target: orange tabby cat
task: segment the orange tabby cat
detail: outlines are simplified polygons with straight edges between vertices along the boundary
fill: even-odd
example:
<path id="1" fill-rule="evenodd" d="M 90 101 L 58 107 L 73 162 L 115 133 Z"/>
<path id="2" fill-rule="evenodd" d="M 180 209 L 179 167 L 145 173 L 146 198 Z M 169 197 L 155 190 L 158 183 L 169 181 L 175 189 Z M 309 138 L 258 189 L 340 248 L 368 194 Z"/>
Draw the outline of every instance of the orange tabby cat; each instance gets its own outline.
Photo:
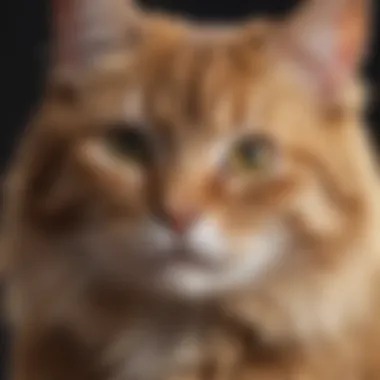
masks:
<path id="1" fill-rule="evenodd" d="M 10 380 L 223 380 L 359 380 L 380 379 L 380 294 L 380 202 L 377 169 L 363 125 L 364 87 L 358 71 L 368 38 L 369 6 L 365 0 L 309 0 L 285 20 L 258 20 L 234 27 L 198 25 L 161 15 L 147 14 L 120 0 L 76 0 L 71 26 L 61 33 L 58 56 L 43 107 L 20 147 L 8 177 L 3 220 L 4 252 L 7 256 L 8 304 L 14 339 Z"/>

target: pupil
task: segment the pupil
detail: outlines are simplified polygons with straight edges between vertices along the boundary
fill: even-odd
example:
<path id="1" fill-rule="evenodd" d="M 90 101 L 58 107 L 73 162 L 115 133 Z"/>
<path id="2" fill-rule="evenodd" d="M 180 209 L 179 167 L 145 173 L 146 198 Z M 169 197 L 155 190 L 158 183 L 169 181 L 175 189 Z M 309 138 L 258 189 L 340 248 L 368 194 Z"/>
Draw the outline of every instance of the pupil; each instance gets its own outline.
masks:
<path id="1" fill-rule="evenodd" d="M 118 147 L 122 150 L 128 153 L 137 153 L 145 146 L 145 142 L 142 136 L 135 132 L 127 131 L 119 131 L 114 134 L 113 138 Z"/>
<path id="2" fill-rule="evenodd" d="M 247 162 L 251 164 L 253 164 L 257 162 L 260 158 L 263 150 L 263 145 L 259 142 L 244 142 L 240 147 L 240 153 L 243 159 Z"/>
<path id="3" fill-rule="evenodd" d="M 111 131 L 109 133 L 108 139 L 114 149 L 116 149 L 118 153 L 123 155 L 128 156 L 141 162 L 146 163 L 150 162 L 151 154 L 146 136 L 139 131 L 135 130 L 130 130 L 123 128 L 124 129 L 119 128 Z"/>

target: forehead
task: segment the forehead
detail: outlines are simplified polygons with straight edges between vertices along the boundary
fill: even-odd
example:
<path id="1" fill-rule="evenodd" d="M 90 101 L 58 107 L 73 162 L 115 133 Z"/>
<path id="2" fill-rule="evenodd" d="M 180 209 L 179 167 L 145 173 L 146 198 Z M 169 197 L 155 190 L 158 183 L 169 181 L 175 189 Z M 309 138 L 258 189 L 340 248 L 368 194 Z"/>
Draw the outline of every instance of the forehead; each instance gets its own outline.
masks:
<path id="1" fill-rule="evenodd" d="M 258 130 L 277 134 L 285 129 L 285 124 L 293 125 L 298 123 L 294 120 L 287 122 L 288 118 L 303 114 L 296 89 L 281 80 L 281 76 L 276 75 L 276 63 L 266 49 L 266 38 L 270 32 L 269 26 L 263 24 L 246 31 L 236 30 L 228 33 L 208 35 L 203 39 L 186 32 L 176 33 L 176 31 L 155 32 L 132 53 L 128 52 L 128 62 L 114 77 L 108 84 L 108 91 L 100 87 L 100 99 L 94 107 L 97 111 L 106 108 L 106 113 L 111 109 L 127 121 L 152 128 L 159 126 L 179 131 L 197 131 L 201 133 L 222 134 L 232 134 L 247 130 Z"/>

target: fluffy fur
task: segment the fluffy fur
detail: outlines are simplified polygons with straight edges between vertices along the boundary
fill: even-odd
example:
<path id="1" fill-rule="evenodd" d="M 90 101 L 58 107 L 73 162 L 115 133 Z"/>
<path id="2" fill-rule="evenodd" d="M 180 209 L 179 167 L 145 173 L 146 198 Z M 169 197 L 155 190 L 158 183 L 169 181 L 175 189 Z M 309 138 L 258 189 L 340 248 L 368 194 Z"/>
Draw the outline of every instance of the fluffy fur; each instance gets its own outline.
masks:
<path id="1" fill-rule="evenodd" d="M 43 105 L 21 145 L 8 175 L 3 218 L 3 249 L 7 280 L 7 303 L 14 334 L 11 380 L 154 380 L 158 379 L 359 380 L 380 378 L 379 353 L 380 199 L 376 163 L 361 119 L 365 93 L 359 71 L 367 39 L 368 3 L 358 0 L 309 0 L 285 20 L 257 20 L 235 27 L 197 25 L 165 16 L 145 13 L 120 0 L 77 0 L 70 25 L 60 29 L 56 62 Z M 245 162 L 238 147 L 248 141 L 254 162 Z"/>

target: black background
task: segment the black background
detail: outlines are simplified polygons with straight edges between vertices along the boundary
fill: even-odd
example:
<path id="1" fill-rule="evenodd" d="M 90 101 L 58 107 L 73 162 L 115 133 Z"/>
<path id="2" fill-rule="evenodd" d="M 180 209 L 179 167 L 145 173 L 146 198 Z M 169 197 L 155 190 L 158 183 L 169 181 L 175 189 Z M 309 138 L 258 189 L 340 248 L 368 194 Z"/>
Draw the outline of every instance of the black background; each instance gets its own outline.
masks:
<path id="1" fill-rule="evenodd" d="M 0 90 L 1 88 L 2 121 L 0 131 L 0 174 L 6 166 L 10 156 L 24 127 L 41 98 L 43 92 L 48 53 L 50 34 L 50 16 L 51 12 L 49 2 L 42 0 L 3 0 L 1 14 L 5 19 L 0 23 L 5 30 L 2 34 L 5 38 L 2 48 L 2 61 L 5 65 L 5 69 L 0 71 L 2 76 Z M 229 21 L 242 19 L 253 15 L 268 14 L 281 14 L 290 10 L 298 2 L 294 0 L 191 0 L 146 0 L 141 1 L 144 5 L 186 15 L 196 19 L 211 20 L 224 20 Z M 369 108 L 369 126 L 380 144 L 380 98 L 379 94 L 380 82 L 380 72 L 379 35 L 373 37 L 370 59 L 365 69 L 374 91 L 372 104 Z M 4 370 L 4 362 L 6 362 L 5 349 L 9 344 L 3 332 L 0 337 L 0 370 Z M 374 14 L 375 25 L 380 20 L 379 6 Z"/>

